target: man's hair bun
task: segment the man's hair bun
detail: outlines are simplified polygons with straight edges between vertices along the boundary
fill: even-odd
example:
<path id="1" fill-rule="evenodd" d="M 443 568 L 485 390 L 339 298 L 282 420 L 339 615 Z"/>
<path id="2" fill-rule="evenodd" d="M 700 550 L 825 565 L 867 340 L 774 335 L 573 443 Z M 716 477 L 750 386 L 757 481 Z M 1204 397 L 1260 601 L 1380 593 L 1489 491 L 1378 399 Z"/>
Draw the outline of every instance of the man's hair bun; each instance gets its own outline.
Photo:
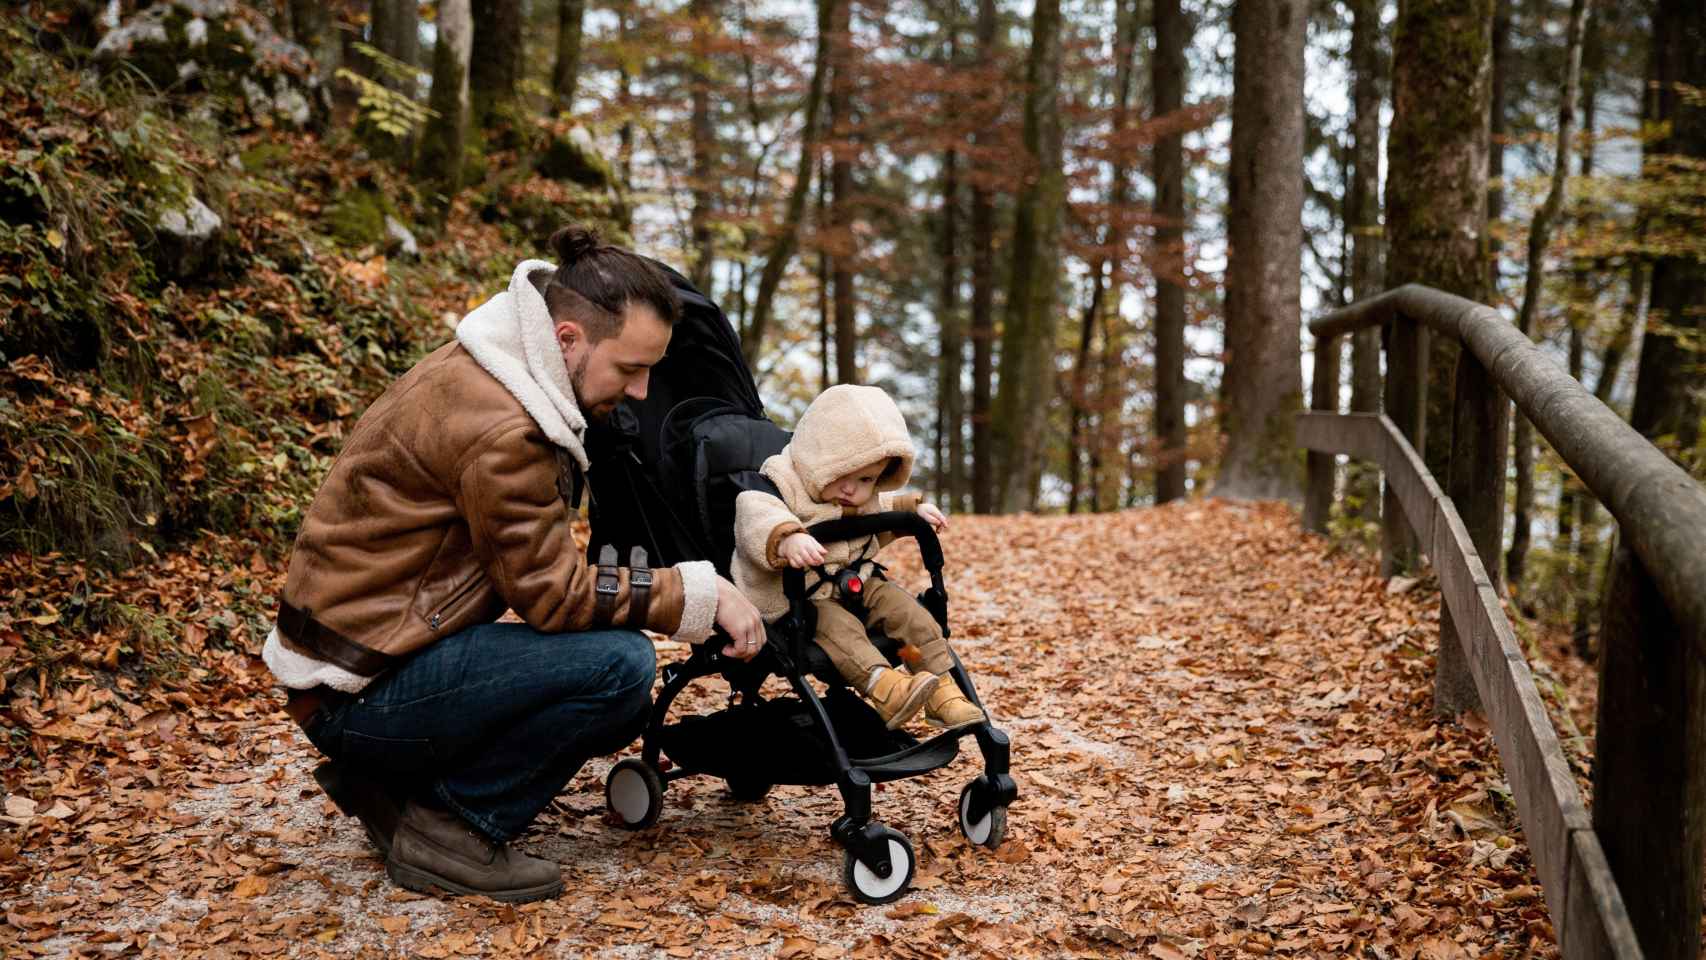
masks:
<path id="1" fill-rule="evenodd" d="M 578 262 L 597 251 L 603 244 L 600 235 L 593 229 L 578 225 L 570 225 L 557 230 L 550 238 L 550 246 L 557 256 L 559 267 L 565 267 Z"/>

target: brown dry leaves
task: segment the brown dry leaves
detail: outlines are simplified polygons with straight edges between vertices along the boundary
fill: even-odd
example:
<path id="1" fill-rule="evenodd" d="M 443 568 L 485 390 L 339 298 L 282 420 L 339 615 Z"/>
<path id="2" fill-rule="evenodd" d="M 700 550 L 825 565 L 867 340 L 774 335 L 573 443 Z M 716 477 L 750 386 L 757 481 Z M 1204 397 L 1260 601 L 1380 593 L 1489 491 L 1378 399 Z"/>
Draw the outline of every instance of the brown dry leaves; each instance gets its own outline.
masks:
<path id="1" fill-rule="evenodd" d="M 1132 956 L 1164 960 L 1275 955 L 1416 958 L 1555 955 L 1547 915 L 1484 728 L 1434 726 L 1428 705 L 1438 596 L 1422 589 L 1390 595 L 1361 559 L 1333 554 L 1281 507 L 1207 502 L 1093 517 L 956 518 L 946 540 L 955 642 L 1013 743 L 1020 795 L 1002 851 L 969 848 L 953 822 L 958 788 L 979 770 L 974 748 L 946 771 L 879 789 L 876 816 L 909 836 L 920 859 L 915 892 L 890 908 L 857 907 L 839 885 L 840 857 L 825 829 L 841 808 L 834 791 L 782 787 L 757 806 L 729 802 L 720 783 L 690 779 L 671 784 L 658 827 L 630 835 L 604 822 L 601 779 L 611 760 L 592 761 L 523 843 L 563 864 L 569 892 L 555 902 L 518 906 L 416 897 L 391 886 L 354 822 L 327 818 L 328 805 L 306 774 L 315 759 L 248 658 L 210 656 L 194 697 L 82 683 L 48 693 L 15 689 L 7 709 L 48 763 L 8 778 L 0 837 L 0 953 L 23 956 L 107 951 L 151 956 L 324 955 L 512 956 L 642 950 L 652 955 L 826 958 Z M 703 681 L 682 698 L 681 710 L 716 709 L 722 685 Z M 917 580 L 916 555 L 904 543 L 889 551 L 899 578 Z M 679 646 L 660 640 L 660 660 L 679 658 Z"/>

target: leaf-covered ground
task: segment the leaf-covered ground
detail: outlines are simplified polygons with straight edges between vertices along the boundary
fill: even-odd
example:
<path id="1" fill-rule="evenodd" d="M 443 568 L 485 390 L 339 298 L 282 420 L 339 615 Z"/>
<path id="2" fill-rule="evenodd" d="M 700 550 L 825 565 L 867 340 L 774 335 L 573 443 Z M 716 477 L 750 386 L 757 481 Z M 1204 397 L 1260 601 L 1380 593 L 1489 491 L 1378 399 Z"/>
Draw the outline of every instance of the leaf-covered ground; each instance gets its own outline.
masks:
<path id="1" fill-rule="evenodd" d="M 316 758 L 289 722 L 260 662 L 242 651 L 207 651 L 190 684 L 170 691 L 97 672 L 10 690 L 9 712 L 40 763 L 10 767 L 0 843 L 0 954 L 197 956 L 518 955 L 870 957 L 1066 956 L 1215 957 L 1254 955 L 1454 958 L 1556 954 L 1544 904 L 1485 728 L 1436 724 L 1429 710 L 1438 595 L 1422 587 L 1394 593 L 1364 558 L 1303 534 L 1285 507 L 1207 501 L 1093 517 L 955 518 L 945 540 L 957 646 L 1013 742 L 1020 795 L 1001 851 L 969 847 L 953 822 L 958 789 L 979 769 L 974 749 L 945 770 L 880 790 L 876 815 L 909 835 L 921 860 L 915 892 L 891 907 L 858 907 L 845 895 L 827 825 L 840 810 L 835 791 L 780 787 L 757 806 L 730 802 L 720 782 L 689 779 L 672 785 L 658 826 L 632 835 L 605 822 L 601 784 L 610 759 L 590 763 L 523 843 L 563 863 L 569 891 L 559 900 L 521 907 L 420 897 L 391 886 L 355 821 L 335 817 L 307 774 Z M 714 709 L 724 691 L 707 680 L 681 701 L 687 710 Z M 890 550 L 900 577 L 917 577 L 916 554 L 903 544 Z M 660 660 L 679 658 L 679 647 L 660 641 Z"/>

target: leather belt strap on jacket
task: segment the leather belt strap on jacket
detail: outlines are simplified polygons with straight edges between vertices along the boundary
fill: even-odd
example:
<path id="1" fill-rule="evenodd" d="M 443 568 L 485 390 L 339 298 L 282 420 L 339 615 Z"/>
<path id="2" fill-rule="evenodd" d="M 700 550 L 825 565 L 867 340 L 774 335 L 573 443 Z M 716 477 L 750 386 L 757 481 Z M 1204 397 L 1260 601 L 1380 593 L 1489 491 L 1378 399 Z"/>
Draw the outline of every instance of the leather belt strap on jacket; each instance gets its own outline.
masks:
<path id="1" fill-rule="evenodd" d="M 595 624 L 601 625 L 612 624 L 616 603 L 620 590 L 620 583 L 617 563 L 618 557 L 615 545 L 605 544 L 600 549 L 594 588 L 595 600 L 593 619 Z"/>
<path id="2" fill-rule="evenodd" d="M 281 600 L 277 624 L 280 634 L 295 645 L 312 653 L 316 658 L 363 677 L 376 676 L 395 663 L 397 658 L 385 653 L 362 646 L 314 619 L 310 611 L 299 609 L 288 602 Z"/>
<path id="3" fill-rule="evenodd" d="M 630 585 L 629 615 L 627 619 L 627 625 L 630 629 L 641 630 L 646 626 L 649 609 L 650 595 L 653 579 L 645 550 L 638 546 L 631 549 L 630 560 Z"/>
<path id="4" fill-rule="evenodd" d="M 594 624 L 615 626 L 614 615 L 620 589 L 618 554 L 614 545 L 606 544 L 600 548 L 595 583 Z M 646 552 L 642 547 L 633 546 L 630 553 L 628 614 L 624 626 L 634 630 L 644 630 L 647 621 L 653 579 Z"/>

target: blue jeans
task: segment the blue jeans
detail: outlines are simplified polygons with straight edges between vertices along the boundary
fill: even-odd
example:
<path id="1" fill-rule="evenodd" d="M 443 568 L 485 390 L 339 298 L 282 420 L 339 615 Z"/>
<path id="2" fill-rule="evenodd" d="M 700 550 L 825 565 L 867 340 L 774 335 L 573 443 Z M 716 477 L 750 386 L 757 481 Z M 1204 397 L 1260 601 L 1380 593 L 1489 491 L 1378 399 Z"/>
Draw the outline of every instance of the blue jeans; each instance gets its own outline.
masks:
<path id="1" fill-rule="evenodd" d="M 331 759 L 449 808 L 500 844 L 520 834 L 591 757 L 615 752 L 641 733 L 650 713 L 655 657 L 651 643 L 639 632 L 615 629 L 549 636 L 520 623 L 491 623 L 470 628 L 430 645 L 350 698 L 329 704 L 307 724 L 310 741 Z"/>

